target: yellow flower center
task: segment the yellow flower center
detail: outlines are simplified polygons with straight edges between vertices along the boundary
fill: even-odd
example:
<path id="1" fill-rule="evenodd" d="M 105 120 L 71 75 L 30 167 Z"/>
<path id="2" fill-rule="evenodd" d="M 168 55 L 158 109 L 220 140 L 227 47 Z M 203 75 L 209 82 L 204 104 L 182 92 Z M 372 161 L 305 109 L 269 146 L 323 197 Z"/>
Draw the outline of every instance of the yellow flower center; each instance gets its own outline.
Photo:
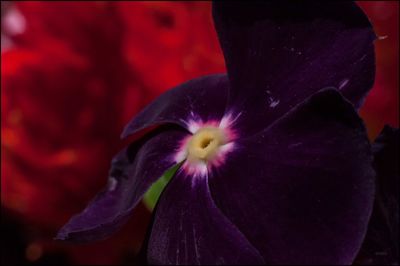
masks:
<path id="1" fill-rule="evenodd" d="M 222 130 L 216 127 L 205 127 L 198 130 L 191 138 L 188 143 L 187 148 L 187 158 L 189 162 L 207 161 L 211 160 L 218 153 L 218 149 L 221 145 L 225 144 L 226 140 L 225 136 Z"/>

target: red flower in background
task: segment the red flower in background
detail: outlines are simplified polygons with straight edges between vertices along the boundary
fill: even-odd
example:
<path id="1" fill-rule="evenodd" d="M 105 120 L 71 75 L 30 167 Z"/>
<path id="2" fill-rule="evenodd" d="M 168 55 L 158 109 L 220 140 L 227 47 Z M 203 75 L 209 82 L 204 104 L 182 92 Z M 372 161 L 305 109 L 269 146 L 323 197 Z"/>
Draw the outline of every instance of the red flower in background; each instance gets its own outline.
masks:
<path id="1" fill-rule="evenodd" d="M 74 2 L 18 2 L 3 18 L 3 32 L 10 37 L 13 46 L 2 52 L 1 84 L 2 110 L 2 206 L 10 210 L 32 227 L 37 237 L 31 239 L 50 249 L 68 249 L 76 263 L 118 263 L 123 252 L 137 250 L 145 231 L 148 214 L 143 208 L 137 215 L 142 215 L 146 219 L 135 219 L 124 229 L 130 231 L 96 245 L 84 247 L 69 247 L 51 244 L 55 231 L 73 214 L 80 211 L 87 202 L 106 181 L 110 158 L 122 145 L 118 137 L 126 121 L 152 99 L 170 87 L 196 76 L 224 71 L 223 58 L 214 32 L 210 31 L 211 17 L 209 3 Z M 88 249 L 97 250 L 94 257 Z"/>
<path id="2" fill-rule="evenodd" d="M 163 91 L 191 78 L 206 74 L 224 72 L 224 62 L 217 38 L 213 28 L 213 23 L 211 17 L 211 9 L 209 3 L 193 2 L 179 3 L 162 2 L 155 4 L 151 2 L 139 2 L 134 4 L 127 2 L 122 2 L 118 7 L 130 33 L 124 46 L 124 51 L 130 64 L 134 66 L 137 74 L 142 78 L 145 86 L 161 88 Z M 158 78 L 154 79 L 155 72 Z"/>
<path id="3" fill-rule="evenodd" d="M 376 62 L 377 66 L 375 84 L 368 97 L 363 107 L 360 112 L 361 116 L 365 119 L 371 139 L 375 139 L 382 129 L 385 124 L 389 124 L 395 127 L 399 126 L 399 68 L 399 1 L 359 1 L 359 4 L 364 10 L 374 25 L 375 32 L 381 37 L 375 42 L 376 52 Z"/>

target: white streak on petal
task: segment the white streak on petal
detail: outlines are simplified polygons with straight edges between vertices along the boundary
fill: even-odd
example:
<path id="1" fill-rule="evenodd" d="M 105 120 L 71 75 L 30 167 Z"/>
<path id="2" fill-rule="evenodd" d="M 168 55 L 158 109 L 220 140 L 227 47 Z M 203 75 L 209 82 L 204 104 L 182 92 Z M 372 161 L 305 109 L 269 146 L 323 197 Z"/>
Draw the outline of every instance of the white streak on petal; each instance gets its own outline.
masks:
<path id="1" fill-rule="evenodd" d="M 194 121 L 189 121 L 188 130 L 193 134 L 195 134 L 201 127 L 201 125 L 200 125 Z"/>
<path id="2" fill-rule="evenodd" d="M 193 225 L 192 227 L 193 235 L 193 244 L 195 251 L 197 264 L 199 265 L 201 264 L 200 261 L 200 257 L 197 244 L 198 238 L 196 236 L 196 229 Z"/>
<path id="3" fill-rule="evenodd" d="M 187 158 L 187 144 L 191 137 L 192 136 L 188 136 L 181 141 L 173 159 L 173 161 L 177 163 L 181 163 L 183 161 Z"/>
<path id="4" fill-rule="evenodd" d="M 231 127 L 237 120 L 240 117 L 241 113 L 241 112 L 239 113 L 235 116 L 230 112 L 222 118 L 219 126 L 220 128 L 225 129 Z"/>
<path id="5" fill-rule="evenodd" d="M 341 81 L 338 88 L 339 88 L 340 91 L 342 89 L 348 84 L 349 80 L 349 79 L 345 79 Z"/>
<path id="6" fill-rule="evenodd" d="M 234 146 L 234 143 L 232 142 L 228 142 L 230 143 L 225 144 L 220 147 L 220 151 L 225 155 L 228 152 L 232 150 L 233 150 Z"/>
<path id="7" fill-rule="evenodd" d="M 181 149 L 176 155 L 174 160 L 176 163 L 180 163 L 181 162 L 187 158 L 187 153 L 186 149 Z"/>
<path id="8" fill-rule="evenodd" d="M 189 178 L 190 176 L 192 183 L 192 187 L 194 187 L 196 183 L 197 179 L 207 177 L 208 173 L 208 169 L 206 163 L 202 162 L 192 163 L 187 162 L 189 161 L 185 161 L 182 166 L 182 169 Z"/>

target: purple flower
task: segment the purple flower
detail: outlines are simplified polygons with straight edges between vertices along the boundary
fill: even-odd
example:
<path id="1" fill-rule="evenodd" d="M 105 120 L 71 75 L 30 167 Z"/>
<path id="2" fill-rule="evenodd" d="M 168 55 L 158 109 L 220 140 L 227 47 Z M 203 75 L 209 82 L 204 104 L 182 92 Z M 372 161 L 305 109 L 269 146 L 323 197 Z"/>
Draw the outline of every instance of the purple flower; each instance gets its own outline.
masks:
<path id="1" fill-rule="evenodd" d="M 358 6 L 351 2 L 312 3 L 308 2 L 259 2 L 245 3 L 220 1 L 213 4 L 214 21 L 226 61 L 228 74 L 212 75 L 189 81 L 163 94 L 132 120 L 123 131 L 122 137 L 135 135 L 137 140 L 115 156 L 112 162 L 108 187 L 94 199 L 84 211 L 71 219 L 59 232 L 58 239 L 74 241 L 91 241 L 106 237 L 117 230 L 127 219 L 146 191 L 166 170 L 178 164 L 180 167 L 161 195 L 153 214 L 153 220 L 145 247 L 148 262 L 153 264 L 350 264 L 354 259 L 364 238 L 373 203 L 374 185 L 374 174 L 371 151 L 363 123 L 354 109 L 359 107 L 374 81 L 374 33 L 368 20 Z"/>
<path id="2" fill-rule="evenodd" d="M 372 147 L 374 154 L 374 165 L 376 172 L 376 195 L 372 214 L 365 239 L 356 261 L 357 264 L 368 265 L 399 265 L 399 187 L 400 175 L 399 162 L 400 134 L 399 130 L 386 126 L 376 140 Z"/>

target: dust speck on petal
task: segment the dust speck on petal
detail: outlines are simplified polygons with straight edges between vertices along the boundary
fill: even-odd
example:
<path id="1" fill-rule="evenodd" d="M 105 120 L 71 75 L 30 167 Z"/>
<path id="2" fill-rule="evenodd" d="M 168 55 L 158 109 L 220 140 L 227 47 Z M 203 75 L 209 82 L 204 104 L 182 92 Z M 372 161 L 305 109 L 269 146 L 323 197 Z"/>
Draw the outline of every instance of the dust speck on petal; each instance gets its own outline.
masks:
<path id="1" fill-rule="evenodd" d="M 299 146 L 302 145 L 302 142 L 297 142 L 299 143 L 294 143 L 289 145 L 289 148 L 294 148 Z"/>
<path id="2" fill-rule="evenodd" d="M 279 106 L 280 100 L 278 99 L 274 99 L 273 97 L 269 97 L 268 101 L 270 109 L 271 108 L 275 108 L 278 104 Z"/>

